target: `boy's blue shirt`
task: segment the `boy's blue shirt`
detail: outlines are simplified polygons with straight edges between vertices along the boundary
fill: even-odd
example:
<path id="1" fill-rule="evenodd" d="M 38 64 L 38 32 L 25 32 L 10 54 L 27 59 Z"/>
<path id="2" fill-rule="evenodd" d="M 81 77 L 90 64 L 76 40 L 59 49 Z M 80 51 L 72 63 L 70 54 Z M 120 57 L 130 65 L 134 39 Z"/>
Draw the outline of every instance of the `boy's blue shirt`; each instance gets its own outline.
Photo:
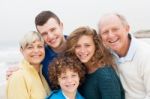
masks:
<path id="1" fill-rule="evenodd" d="M 49 96 L 45 99 L 66 99 L 62 92 L 61 88 L 60 90 L 55 90 L 51 92 L 50 96 Z M 81 94 L 77 91 L 75 99 L 84 99 L 84 97 L 80 95 Z"/>

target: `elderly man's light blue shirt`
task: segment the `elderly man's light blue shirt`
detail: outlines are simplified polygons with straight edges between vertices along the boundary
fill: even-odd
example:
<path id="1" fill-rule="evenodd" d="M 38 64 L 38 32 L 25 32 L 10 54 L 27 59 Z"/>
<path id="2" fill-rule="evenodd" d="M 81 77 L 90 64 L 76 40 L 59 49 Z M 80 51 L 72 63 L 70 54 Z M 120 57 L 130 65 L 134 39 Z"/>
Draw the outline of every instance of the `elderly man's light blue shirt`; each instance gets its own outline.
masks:
<path id="1" fill-rule="evenodd" d="M 135 44 L 136 40 L 131 34 L 130 37 L 131 35 L 131 40 L 129 49 L 126 55 L 127 56 L 121 57 L 120 57 L 115 53 L 114 52 L 112 53 L 116 56 L 117 60 L 116 61 L 118 65 L 127 61 L 132 61 L 133 58 L 136 52 L 137 44 L 136 42 Z"/>

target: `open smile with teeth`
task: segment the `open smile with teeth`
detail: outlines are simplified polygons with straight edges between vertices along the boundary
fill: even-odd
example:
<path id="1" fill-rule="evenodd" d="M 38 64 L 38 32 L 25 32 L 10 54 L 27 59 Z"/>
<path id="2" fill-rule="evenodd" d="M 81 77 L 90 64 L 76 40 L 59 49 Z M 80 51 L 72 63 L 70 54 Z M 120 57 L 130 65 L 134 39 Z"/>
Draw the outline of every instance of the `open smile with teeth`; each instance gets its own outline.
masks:
<path id="1" fill-rule="evenodd" d="M 118 45 L 119 43 L 119 37 L 118 39 L 110 40 L 108 42 L 109 44 L 114 45 Z"/>
<path id="2" fill-rule="evenodd" d="M 57 39 L 54 39 L 49 42 L 52 44 L 54 44 L 55 43 Z"/>
<path id="3" fill-rule="evenodd" d="M 58 37 L 56 37 L 49 42 L 52 44 L 53 44 L 57 41 Z"/>
<path id="4" fill-rule="evenodd" d="M 76 85 L 74 84 L 68 84 L 70 85 L 66 85 L 66 87 L 74 87 Z"/>
<path id="5" fill-rule="evenodd" d="M 33 55 L 30 57 L 37 58 L 41 57 L 41 55 Z"/>
<path id="6" fill-rule="evenodd" d="M 118 39 L 114 39 L 116 40 L 110 40 L 109 43 L 115 43 L 120 40 Z"/>
<path id="7" fill-rule="evenodd" d="M 80 58 L 83 59 L 87 58 L 88 54 L 83 54 L 85 55 L 80 55 Z"/>

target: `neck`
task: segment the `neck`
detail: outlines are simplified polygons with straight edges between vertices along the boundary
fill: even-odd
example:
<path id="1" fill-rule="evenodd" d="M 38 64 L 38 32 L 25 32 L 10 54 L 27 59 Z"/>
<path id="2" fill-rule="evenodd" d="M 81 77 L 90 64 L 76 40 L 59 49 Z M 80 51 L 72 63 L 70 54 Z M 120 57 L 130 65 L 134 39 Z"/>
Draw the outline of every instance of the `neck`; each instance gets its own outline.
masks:
<path id="1" fill-rule="evenodd" d="M 61 52 L 65 51 L 66 47 L 66 41 L 64 37 L 59 47 L 54 49 L 53 47 L 53 51 L 57 53 L 61 53 Z"/>
<path id="2" fill-rule="evenodd" d="M 123 47 L 120 51 L 121 52 L 118 52 L 119 57 L 123 57 L 126 56 L 127 53 L 129 49 L 131 41 L 131 38 L 129 36 L 128 38 L 125 45 L 127 45 Z"/>
<path id="3" fill-rule="evenodd" d="M 76 92 L 69 93 L 65 92 L 62 93 L 70 99 L 76 99 Z"/>
<path id="4" fill-rule="evenodd" d="M 38 65 L 33 65 L 37 72 L 39 73 L 40 71 L 40 64 Z"/>
<path id="5" fill-rule="evenodd" d="M 89 73 L 94 73 L 98 68 L 102 66 L 101 64 L 97 63 L 98 64 L 93 64 L 89 62 L 84 65 L 88 68 L 87 69 L 88 73 L 91 74 Z"/>

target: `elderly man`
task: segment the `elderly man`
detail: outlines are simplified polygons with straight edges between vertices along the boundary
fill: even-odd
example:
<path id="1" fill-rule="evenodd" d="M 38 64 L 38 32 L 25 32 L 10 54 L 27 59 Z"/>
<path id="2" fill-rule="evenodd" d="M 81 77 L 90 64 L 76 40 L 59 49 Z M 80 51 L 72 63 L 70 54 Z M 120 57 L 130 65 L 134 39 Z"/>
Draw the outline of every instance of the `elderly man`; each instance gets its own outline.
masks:
<path id="1" fill-rule="evenodd" d="M 135 38 L 129 33 L 130 27 L 128 23 L 124 17 L 122 15 L 118 14 L 107 14 L 102 17 L 99 23 L 99 34 L 103 41 L 104 45 L 112 50 L 116 57 L 118 65 L 117 67 L 117 71 L 119 75 L 124 88 L 125 92 L 126 99 L 150 99 L 150 76 L 149 78 L 150 72 L 150 62 L 149 58 L 150 54 L 150 46 L 147 44 Z"/>

